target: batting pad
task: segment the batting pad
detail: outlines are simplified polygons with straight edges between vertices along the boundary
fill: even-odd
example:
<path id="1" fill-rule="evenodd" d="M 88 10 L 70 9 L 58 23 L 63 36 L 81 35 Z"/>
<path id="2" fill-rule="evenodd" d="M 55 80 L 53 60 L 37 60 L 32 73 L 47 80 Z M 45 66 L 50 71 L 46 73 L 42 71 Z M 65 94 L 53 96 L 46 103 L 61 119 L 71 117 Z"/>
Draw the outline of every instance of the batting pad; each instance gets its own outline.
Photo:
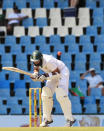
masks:
<path id="1" fill-rule="evenodd" d="M 67 95 L 66 96 L 66 91 L 65 93 L 64 89 L 60 88 L 57 88 L 56 93 L 56 97 L 58 101 L 59 102 L 64 114 L 64 115 L 66 119 L 67 121 L 67 119 L 73 121 L 74 120 L 72 116 L 71 105 L 71 103 Z"/>
<path id="2" fill-rule="evenodd" d="M 52 93 L 50 89 L 51 88 L 45 87 L 43 87 L 42 91 L 42 95 L 43 109 L 43 118 L 45 118 L 49 121 L 52 120 L 51 115 L 52 110 L 53 106 L 53 102 Z"/>

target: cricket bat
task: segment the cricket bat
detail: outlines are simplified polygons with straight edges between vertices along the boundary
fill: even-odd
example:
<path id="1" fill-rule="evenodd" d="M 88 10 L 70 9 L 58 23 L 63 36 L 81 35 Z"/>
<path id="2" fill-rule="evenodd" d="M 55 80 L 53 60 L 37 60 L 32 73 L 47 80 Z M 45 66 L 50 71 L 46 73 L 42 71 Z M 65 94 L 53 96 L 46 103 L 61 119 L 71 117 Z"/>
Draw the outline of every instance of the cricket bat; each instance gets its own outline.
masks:
<path id="1" fill-rule="evenodd" d="M 32 74 L 34 73 L 30 73 L 25 71 L 18 68 L 12 67 L 4 67 L 1 69 L 6 70 L 7 70 L 19 73 L 24 74 L 30 76 L 34 75 Z M 40 81 L 42 80 L 36 79 L 31 79 L 34 81 Z M 47 77 L 46 80 L 49 80 L 49 77 Z"/>
<path id="2" fill-rule="evenodd" d="M 12 67 L 4 67 L 1 69 L 6 70 L 7 70 L 19 73 L 27 75 L 31 77 L 33 76 L 33 73 L 30 73 L 25 71 L 18 68 Z M 56 74 L 58 75 L 54 75 L 51 77 L 46 77 L 45 81 L 46 80 L 50 80 L 54 78 L 54 79 L 58 78 L 59 79 L 60 78 L 60 74 Z M 40 79 L 31 79 L 34 81 L 39 81 L 44 82 Z"/>

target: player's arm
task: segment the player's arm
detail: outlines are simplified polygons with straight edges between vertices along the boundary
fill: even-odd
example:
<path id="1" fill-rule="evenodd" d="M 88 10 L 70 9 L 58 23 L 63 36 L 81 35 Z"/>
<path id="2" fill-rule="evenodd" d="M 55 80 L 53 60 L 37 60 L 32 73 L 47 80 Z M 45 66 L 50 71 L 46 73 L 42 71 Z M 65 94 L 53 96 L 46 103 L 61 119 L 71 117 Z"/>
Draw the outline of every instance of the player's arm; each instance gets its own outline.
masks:
<path id="1" fill-rule="evenodd" d="M 49 74 L 50 79 L 59 79 L 61 77 L 60 72 L 60 71 L 57 67 L 55 70 L 50 73 Z"/>
<path id="2" fill-rule="evenodd" d="M 44 75 L 47 77 L 49 77 L 50 80 L 55 79 L 59 79 L 60 77 L 60 70 L 59 69 L 53 60 L 49 61 L 49 63 L 47 64 L 47 68 L 51 71 L 48 73 Z"/>
<path id="3" fill-rule="evenodd" d="M 49 73 L 45 73 L 41 75 L 40 75 L 39 79 L 43 80 L 42 81 L 46 80 L 46 78 L 47 76 L 50 80 L 55 79 L 59 79 L 60 77 L 60 72 L 58 68 L 55 69 L 55 70 Z"/>
<path id="4" fill-rule="evenodd" d="M 56 73 L 60 73 L 60 71 L 57 67 L 52 73 L 54 75 Z"/>
<path id="5" fill-rule="evenodd" d="M 55 70 L 49 73 L 44 73 L 43 75 L 47 77 L 49 77 L 51 75 L 56 75 L 56 73 L 60 73 L 59 69 L 57 67 Z"/>
<path id="6" fill-rule="evenodd" d="M 34 73 L 37 72 L 39 72 L 39 66 L 34 66 Z"/>
<path id="7" fill-rule="evenodd" d="M 40 76 L 38 74 L 39 72 L 39 67 L 38 66 L 34 66 L 34 71 L 32 75 L 29 77 L 32 79 L 36 79 Z"/>

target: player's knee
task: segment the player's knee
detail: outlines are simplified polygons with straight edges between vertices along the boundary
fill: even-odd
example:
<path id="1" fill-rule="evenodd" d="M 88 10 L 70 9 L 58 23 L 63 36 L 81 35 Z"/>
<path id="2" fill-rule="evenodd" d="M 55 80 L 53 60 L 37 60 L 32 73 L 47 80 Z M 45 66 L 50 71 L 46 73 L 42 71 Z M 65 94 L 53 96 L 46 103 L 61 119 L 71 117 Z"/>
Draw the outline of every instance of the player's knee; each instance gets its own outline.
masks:
<path id="1" fill-rule="evenodd" d="M 58 97 L 56 96 L 57 101 L 62 105 L 64 106 L 66 104 L 70 106 L 71 104 L 70 100 L 69 100 L 68 96 L 62 96 Z"/>
<path id="2" fill-rule="evenodd" d="M 53 98 L 48 96 L 42 96 L 42 101 L 45 102 L 49 102 L 53 101 Z"/>
<path id="3" fill-rule="evenodd" d="M 68 96 L 56 96 L 56 98 L 59 103 L 64 101 L 65 102 L 68 98 Z"/>
<path id="4" fill-rule="evenodd" d="M 56 91 L 56 97 L 60 97 L 67 96 L 67 95 L 66 91 L 62 88 L 56 88 L 55 93 Z"/>
<path id="5" fill-rule="evenodd" d="M 67 94 L 64 89 L 60 88 L 57 88 L 56 91 L 56 98 L 58 101 L 60 103 L 64 101 L 65 102 L 68 98 Z"/>

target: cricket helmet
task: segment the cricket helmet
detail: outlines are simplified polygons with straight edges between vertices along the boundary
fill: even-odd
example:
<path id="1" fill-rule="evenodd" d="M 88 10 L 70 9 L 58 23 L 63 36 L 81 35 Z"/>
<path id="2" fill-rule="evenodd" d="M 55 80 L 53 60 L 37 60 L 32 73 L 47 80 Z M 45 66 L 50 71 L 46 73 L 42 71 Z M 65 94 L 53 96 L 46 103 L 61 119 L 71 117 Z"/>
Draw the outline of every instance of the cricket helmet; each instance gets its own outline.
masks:
<path id="1" fill-rule="evenodd" d="M 36 62 L 43 59 L 43 56 L 41 52 L 37 50 L 35 50 L 32 54 L 30 58 L 31 63 L 32 62 Z"/>

